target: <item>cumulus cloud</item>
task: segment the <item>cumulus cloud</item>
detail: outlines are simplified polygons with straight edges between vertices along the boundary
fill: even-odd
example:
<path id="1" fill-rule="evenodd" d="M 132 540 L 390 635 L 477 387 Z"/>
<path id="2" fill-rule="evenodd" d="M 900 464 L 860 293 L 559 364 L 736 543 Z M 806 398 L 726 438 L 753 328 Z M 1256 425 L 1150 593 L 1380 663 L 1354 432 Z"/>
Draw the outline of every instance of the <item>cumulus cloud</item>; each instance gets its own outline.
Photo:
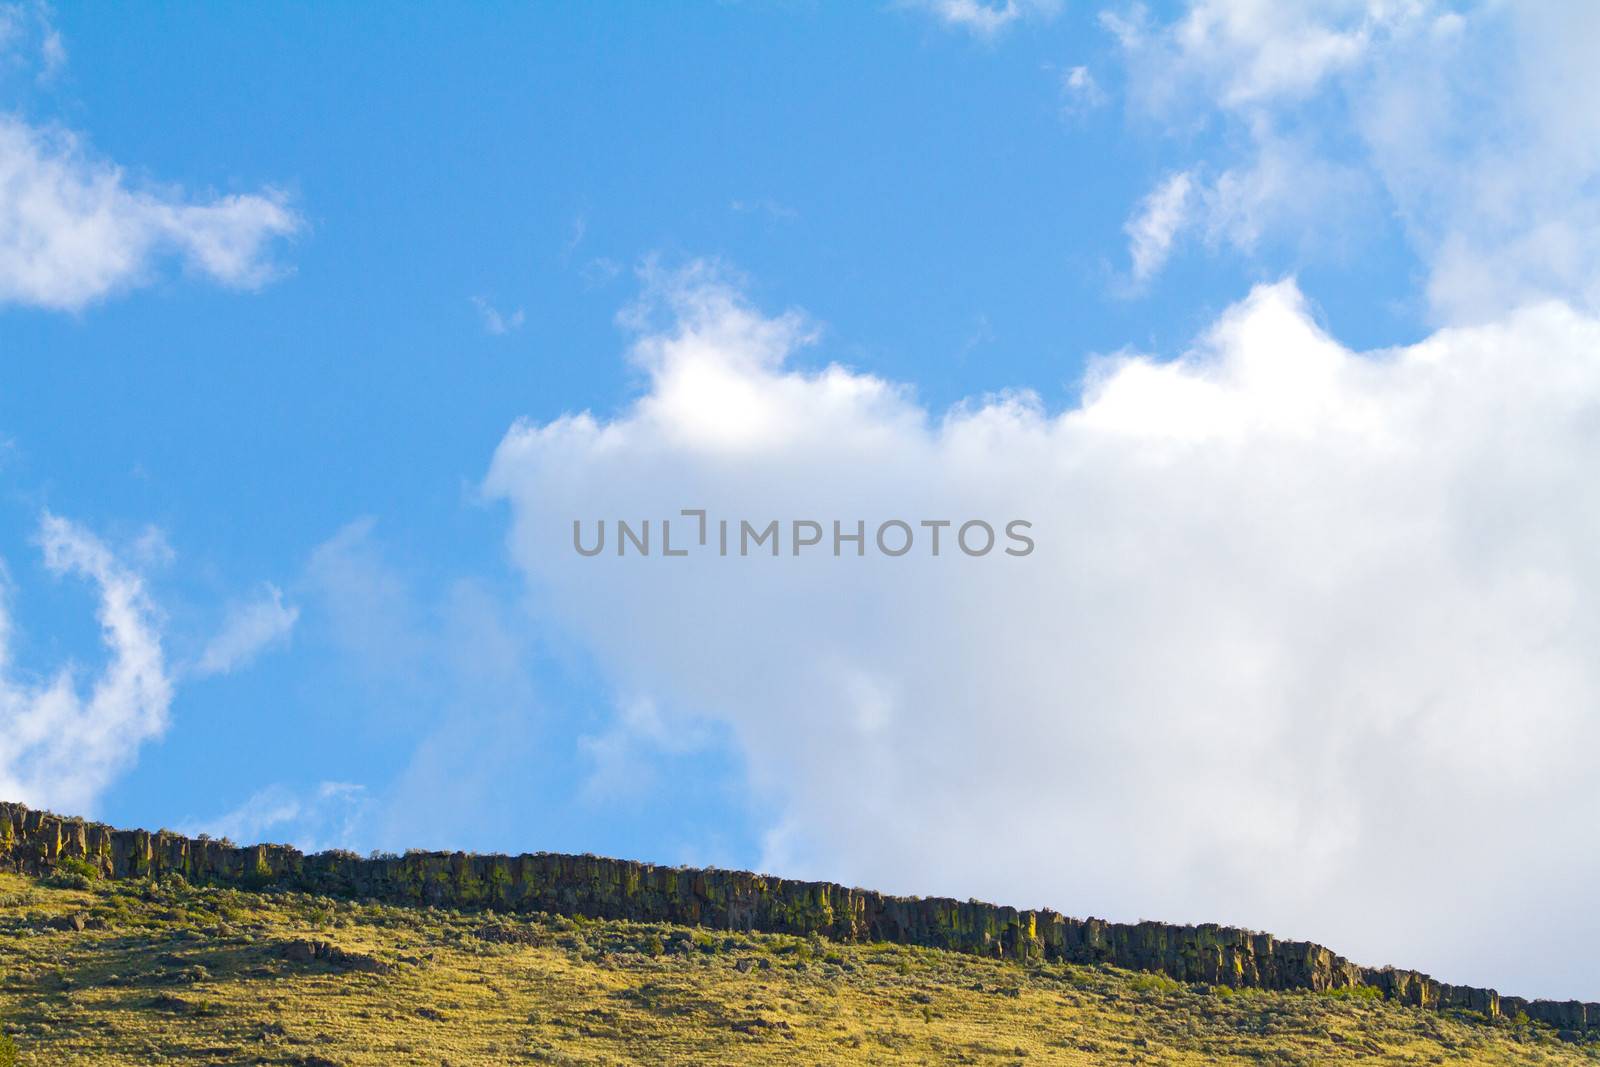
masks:
<path id="1" fill-rule="evenodd" d="M 0 303 L 73 311 L 122 290 L 150 282 L 162 260 L 176 259 L 187 269 L 226 286 L 248 289 L 260 286 L 277 274 L 269 255 L 275 240 L 296 233 L 303 224 L 281 193 L 236 194 L 197 201 L 172 188 L 141 188 L 129 183 L 120 167 L 90 154 L 76 133 L 33 126 L 12 115 L 0 115 Z"/>
<path id="2" fill-rule="evenodd" d="M 221 629 L 207 645 L 193 669 L 200 676 L 228 673 L 251 662 L 263 651 L 269 647 L 287 640 L 299 616 L 299 608 L 291 604 L 285 604 L 281 590 L 268 583 L 259 598 L 248 603 L 231 605 Z"/>
<path id="3" fill-rule="evenodd" d="M 0 797 L 71 813 L 91 813 L 103 789 L 135 759 L 140 745 L 164 733 L 172 694 L 153 610 L 138 574 L 128 569 L 104 544 L 78 525 L 48 513 L 41 520 L 39 539 L 47 567 L 55 573 L 76 575 L 92 582 L 100 593 L 99 621 L 110 659 L 84 693 L 74 668 L 64 667 L 44 682 L 20 674 L 10 659 L 11 618 L 0 613 Z"/>
<path id="4" fill-rule="evenodd" d="M 1306 234 L 1305 221 L 1330 208 L 1346 213 L 1359 201 L 1377 222 L 1393 215 L 1427 268 L 1429 305 L 1440 322 L 1486 321 L 1527 301 L 1554 294 L 1591 311 L 1600 305 L 1600 111 L 1587 103 L 1600 96 L 1600 79 L 1590 58 L 1600 47 L 1600 17 L 1567 5 L 1344 0 L 1312 5 L 1274 4 L 1256 0 L 1195 0 L 1170 22 L 1155 22 L 1138 10 L 1101 18 L 1123 47 L 1135 107 L 1189 138 L 1195 128 L 1215 123 L 1221 134 L 1183 168 L 1218 175 L 1200 198 L 1209 229 L 1232 247 L 1250 252 L 1255 242 L 1235 240 L 1240 197 L 1260 233 Z M 1340 230 L 1324 224 L 1322 238 Z"/>
<path id="5" fill-rule="evenodd" d="M 725 722 L 745 753 L 753 786 L 777 808 L 762 864 L 771 869 L 911 892 L 977 896 L 1114 917 L 1233 922 L 1325 941 L 1366 962 L 1394 961 L 1535 993 L 1592 996 L 1600 930 L 1587 898 L 1600 867 L 1592 851 L 1570 847 L 1600 815 L 1589 766 L 1600 737 L 1600 567 L 1600 501 L 1591 488 L 1600 452 L 1600 323 L 1555 302 L 1528 308 L 1499 325 L 1443 331 L 1410 348 L 1352 353 L 1323 332 L 1292 281 L 1257 289 L 1175 360 L 1124 353 L 1098 361 L 1079 405 L 1053 414 L 1026 392 L 929 413 L 901 386 L 837 366 L 802 372 L 788 362 L 815 334 L 803 315 L 764 316 L 704 269 L 653 281 L 660 317 L 632 345 L 646 391 L 612 419 L 580 414 L 512 427 L 496 453 L 485 489 L 511 503 L 510 550 L 550 612 L 584 639 L 620 690 L 647 696 L 666 711 Z M 578 557 L 570 544 L 572 520 L 674 518 L 687 506 L 738 519 L 1031 519 L 1039 547 L 1027 558 L 794 556 Z"/>

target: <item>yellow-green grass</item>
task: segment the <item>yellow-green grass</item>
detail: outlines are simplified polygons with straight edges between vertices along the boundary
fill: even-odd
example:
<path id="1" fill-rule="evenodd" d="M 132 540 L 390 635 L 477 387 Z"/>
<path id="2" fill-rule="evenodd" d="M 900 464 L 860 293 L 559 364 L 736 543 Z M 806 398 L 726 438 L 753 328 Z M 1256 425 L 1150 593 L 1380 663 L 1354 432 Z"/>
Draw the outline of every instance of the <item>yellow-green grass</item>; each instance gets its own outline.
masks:
<path id="1" fill-rule="evenodd" d="M 0 1020 L 22 1064 L 629 1064 L 633 1063 L 1306 1064 L 1568 1064 L 1600 1062 L 1600 1045 L 1564 1043 L 1542 1027 L 1438 1014 L 1365 996 L 1226 991 L 1108 968 L 1050 964 L 1029 966 L 893 945 L 848 946 L 776 935 L 745 935 L 665 925 L 421 909 L 282 893 L 189 886 L 176 878 L 161 882 L 58 882 L 0 874 Z"/>

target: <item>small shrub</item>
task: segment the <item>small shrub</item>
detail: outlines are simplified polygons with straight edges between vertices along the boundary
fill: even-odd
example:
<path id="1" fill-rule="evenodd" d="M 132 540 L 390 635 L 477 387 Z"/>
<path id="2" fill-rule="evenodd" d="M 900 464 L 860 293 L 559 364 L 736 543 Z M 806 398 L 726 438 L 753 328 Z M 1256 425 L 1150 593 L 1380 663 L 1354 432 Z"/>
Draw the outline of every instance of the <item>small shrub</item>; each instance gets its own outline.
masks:
<path id="1" fill-rule="evenodd" d="M 96 867 L 83 859 L 75 857 L 65 857 L 56 861 L 54 869 L 41 880 L 47 885 L 58 888 L 87 889 L 91 883 L 99 879 L 100 873 Z"/>
<path id="2" fill-rule="evenodd" d="M 1344 987 L 1326 990 L 1323 995 L 1336 999 L 1349 1000 L 1361 1002 L 1369 1002 L 1381 999 L 1383 993 L 1377 987 L 1368 985 L 1357 985 L 1359 986 Z"/>
<path id="3" fill-rule="evenodd" d="M 1130 980 L 1129 987 L 1133 992 L 1155 994 L 1170 994 L 1178 991 L 1180 987 L 1179 983 L 1166 975 L 1157 973 L 1144 973 L 1136 976 Z"/>
<path id="4" fill-rule="evenodd" d="M 15 1067 L 18 1061 L 18 1049 L 13 1039 L 3 1031 L 0 1031 L 0 1067 Z"/>

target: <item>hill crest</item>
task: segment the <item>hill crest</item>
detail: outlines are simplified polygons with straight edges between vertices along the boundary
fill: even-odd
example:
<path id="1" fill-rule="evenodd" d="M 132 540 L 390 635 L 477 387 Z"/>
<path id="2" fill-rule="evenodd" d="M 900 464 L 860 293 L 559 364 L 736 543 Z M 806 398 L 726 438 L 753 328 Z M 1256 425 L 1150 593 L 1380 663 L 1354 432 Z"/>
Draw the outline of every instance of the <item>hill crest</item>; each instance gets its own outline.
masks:
<path id="1" fill-rule="evenodd" d="M 68 861 L 87 864 L 102 877 L 117 879 L 181 874 L 186 880 L 252 887 L 276 886 L 387 902 L 677 923 L 733 931 L 817 935 L 841 942 L 882 942 L 938 948 L 986 957 L 1107 964 L 1166 975 L 1176 980 L 1237 988 L 1317 991 L 1369 987 L 1400 1003 L 1424 1008 L 1469 1010 L 1490 1018 L 1523 1016 L 1574 1036 L 1600 1031 L 1600 1003 L 1524 999 L 1485 988 L 1447 984 L 1412 969 L 1361 967 L 1321 945 L 1213 924 L 1120 923 L 948 898 L 899 897 L 832 883 L 792 880 L 740 871 L 672 867 L 586 855 L 535 853 L 515 856 L 413 851 L 403 856 L 365 858 L 339 851 L 308 854 L 286 845 L 261 844 L 241 846 L 162 831 L 129 830 L 0 801 L 0 869 L 35 875 L 49 874 Z"/>

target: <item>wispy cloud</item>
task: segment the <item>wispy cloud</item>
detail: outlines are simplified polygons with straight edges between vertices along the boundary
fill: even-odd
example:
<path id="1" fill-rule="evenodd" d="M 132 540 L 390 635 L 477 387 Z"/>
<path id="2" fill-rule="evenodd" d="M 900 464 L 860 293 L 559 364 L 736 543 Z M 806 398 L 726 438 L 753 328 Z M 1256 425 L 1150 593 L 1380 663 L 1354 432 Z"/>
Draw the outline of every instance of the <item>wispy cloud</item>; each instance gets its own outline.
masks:
<path id="1" fill-rule="evenodd" d="M 566 260 L 576 251 L 586 238 L 588 227 L 587 217 L 580 213 L 572 220 L 568 238 L 563 245 L 561 255 L 562 259 Z"/>
<path id="2" fill-rule="evenodd" d="M 1269 241 L 1294 243 L 1327 251 L 1343 245 L 1338 233 L 1345 228 L 1353 228 L 1373 193 L 1373 182 L 1360 168 L 1320 157 L 1314 148 L 1282 134 L 1265 135 L 1252 153 L 1218 174 L 1204 177 L 1197 168 L 1168 175 L 1141 201 L 1123 228 L 1128 237 L 1132 280 L 1138 288 L 1161 271 L 1186 235 L 1202 241 L 1207 249 L 1229 248 L 1248 255 Z"/>
<path id="3" fill-rule="evenodd" d="M 1087 66 L 1078 65 L 1067 69 L 1061 74 L 1060 87 L 1064 112 L 1071 115 L 1081 115 L 1105 104 L 1109 98 Z"/>
<path id="4" fill-rule="evenodd" d="M 1128 94 L 1139 112 L 1169 130 L 1219 129 L 1179 169 L 1215 177 L 1196 188 L 1196 222 L 1212 245 L 1249 253 L 1285 238 L 1306 250 L 1340 253 L 1364 230 L 1394 226 L 1424 264 L 1427 302 L 1439 322 L 1482 322 L 1527 301 L 1558 296 L 1589 308 L 1600 306 L 1600 111 L 1580 104 L 1600 94 L 1600 74 L 1591 57 L 1600 49 L 1600 22 L 1559 5 L 1362 0 L 1336 4 L 1285 4 L 1259 0 L 1193 0 L 1168 21 L 1155 20 L 1142 5 L 1101 16 L 1126 57 Z"/>
<path id="5" fill-rule="evenodd" d="M 0 3 L 0 70 L 9 65 L 32 73 L 37 82 L 45 83 L 53 79 L 66 63 L 67 55 L 63 40 L 53 21 L 53 13 L 49 5 L 41 0 L 17 0 L 17 2 Z"/>
<path id="6" fill-rule="evenodd" d="M 1099 20 L 1127 51 L 1161 58 L 1138 69 L 1143 91 L 1160 99 L 1198 78 L 1221 107 L 1238 108 L 1289 99 L 1301 99 L 1321 89 L 1328 80 L 1363 63 L 1375 46 L 1430 14 L 1431 0 L 1397 4 L 1379 0 L 1360 0 L 1328 4 L 1286 4 L 1265 0 L 1191 0 L 1170 24 L 1156 23 L 1141 4 L 1123 13 L 1104 11 Z"/>
<path id="7" fill-rule="evenodd" d="M 623 271 L 622 264 L 608 257 L 595 257 L 586 262 L 579 273 L 586 289 L 595 289 L 604 287 L 617 279 Z"/>
<path id="8" fill-rule="evenodd" d="M 244 844 L 269 842 L 291 844 L 307 852 L 351 847 L 359 838 L 371 802 L 363 785 L 327 780 L 307 789 L 276 783 L 260 788 L 232 811 L 185 823 L 179 830 L 191 836 L 206 834 Z"/>
<path id="9" fill-rule="evenodd" d="M 648 793 L 654 782 L 653 757 L 659 754 L 679 755 L 706 745 L 709 737 L 700 724 L 668 718 L 653 700 L 642 696 L 623 701 L 608 728 L 600 733 L 581 736 L 578 740 L 579 749 L 591 764 L 582 788 L 584 799 L 600 803 L 622 801 Z"/>
<path id="10" fill-rule="evenodd" d="M 267 583 L 261 596 L 251 602 L 231 606 L 221 629 L 207 645 L 193 669 L 194 675 L 201 676 L 229 673 L 252 662 L 261 652 L 273 645 L 287 641 L 299 616 L 299 609 L 291 604 L 285 604 L 281 590 Z"/>
<path id="11" fill-rule="evenodd" d="M 48 512 L 41 518 L 39 540 L 46 566 L 53 572 L 86 578 L 98 588 L 100 599 L 98 616 L 110 658 L 85 695 L 71 666 L 63 667 L 45 683 L 16 678 L 10 658 L 11 618 L 0 609 L 0 796 L 75 814 L 92 814 L 101 792 L 136 759 L 141 745 L 165 732 L 172 693 L 153 607 L 148 600 L 142 579 L 87 530 Z"/>
<path id="12" fill-rule="evenodd" d="M 464 832 L 501 842 L 525 839 L 529 827 L 527 775 L 549 767 L 530 665 L 534 652 L 528 622 L 491 584 L 468 579 L 455 580 L 436 598 L 419 590 L 416 576 L 393 564 L 370 519 L 349 524 L 314 551 L 298 589 L 303 591 L 307 627 L 314 627 L 374 694 L 374 705 L 383 708 L 381 728 L 389 739 L 411 737 L 411 752 L 390 782 L 374 785 L 362 832 L 363 841 L 382 847 L 462 847 Z"/>
<path id="13" fill-rule="evenodd" d="M 905 6 L 923 10 L 948 27 L 965 31 L 981 38 L 992 38 L 1018 21 L 1030 17 L 1053 17 L 1061 8 L 1060 0 L 947 0 L 905 0 Z"/>
<path id="14" fill-rule="evenodd" d="M 484 296 L 472 296 L 470 301 L 477 310 L 484 330 L 493 336 L 503 336 L 521 328 L 525 320 L 524 309 L 517 308 L 508 313 L 503 313 L 491 304 Z"/>
<path id="15" fill-rule="evenodd" d="M 1143 200 L 1134 215 L 1124 226 L 1129 242 L 1132 278 L 1138 283 L 1146 282 L 1164 266 L 1173 250 L 1175 240 L 1180 231 L 1190 223 L 1194 179 L 1187 171 L 1166 176 Z"/>

